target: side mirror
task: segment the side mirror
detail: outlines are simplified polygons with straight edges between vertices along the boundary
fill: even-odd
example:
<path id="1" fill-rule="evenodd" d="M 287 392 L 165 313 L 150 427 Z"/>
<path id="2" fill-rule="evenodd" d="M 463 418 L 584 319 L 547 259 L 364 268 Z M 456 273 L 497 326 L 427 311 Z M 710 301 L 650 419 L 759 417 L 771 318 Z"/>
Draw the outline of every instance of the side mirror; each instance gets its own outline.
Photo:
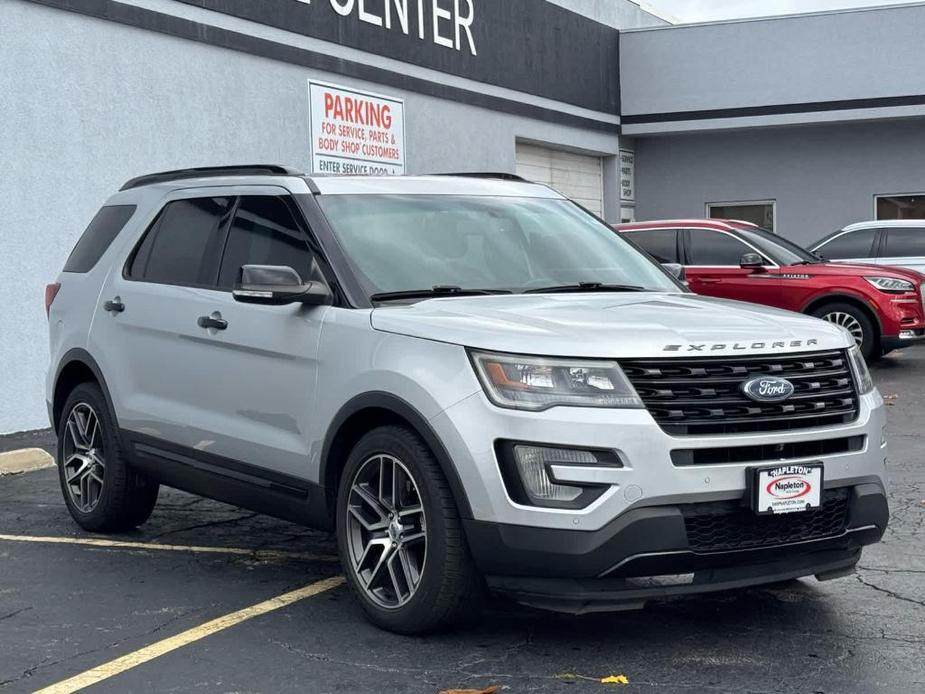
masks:
<path id="1" fill-rule="evenodd" d="M 332 296 L 326 285 L 317 281 L 305 283 L 296 270 L 287 266 L 244 265 L 239 272 L 239 278 L 232 293 L 235 300 L 243 303 L 278 306 L 299 303 L 310 305 L 323 305 L 331 302 Z"/>
<path id="2" fill-rule="evenodd" d="M 764 267 L 764 260 L 760 254 L 756 253 L 745 253 L 741 258 L 740 263 L 740 267 L 744 269 L 760 269 Z"/>
<path id="3" fill-rule="evenodd" d="M 661 266 L 672 275 L 677 280 L 681 282 L 686 282 L 686 272 L 683 265 L 675 263 L 665 263 Z"/>

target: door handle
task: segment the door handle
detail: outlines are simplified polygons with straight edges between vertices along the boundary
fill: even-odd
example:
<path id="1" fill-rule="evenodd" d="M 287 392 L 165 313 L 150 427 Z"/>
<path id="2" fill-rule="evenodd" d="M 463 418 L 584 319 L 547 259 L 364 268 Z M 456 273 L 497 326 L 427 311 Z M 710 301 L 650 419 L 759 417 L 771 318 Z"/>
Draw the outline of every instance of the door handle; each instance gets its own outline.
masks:
<path id="1" fill-rule="evenodd" d="M 119 297 L 114 298 L 114 299 L 106 301 L 103 306 L 105 311 L 109 312 L 120 313 L 125 310 L 125 306 Z"/>
<path id="2" fill-rule="evenodd" d="M 226 330 L 228 326 L 228 321 L 219 317 L 211 316 L 200 316 L 198 319 L 198 326 L 205 329 Z"/>

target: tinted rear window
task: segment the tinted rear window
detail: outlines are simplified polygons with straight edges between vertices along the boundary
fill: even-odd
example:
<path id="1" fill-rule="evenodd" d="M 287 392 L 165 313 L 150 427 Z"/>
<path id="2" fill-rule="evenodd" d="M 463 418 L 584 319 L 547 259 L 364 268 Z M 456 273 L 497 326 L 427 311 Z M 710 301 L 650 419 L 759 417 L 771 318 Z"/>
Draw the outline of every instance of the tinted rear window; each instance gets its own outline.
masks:
<path id="1" fill-rule="evenodd" d="M 179 199 L 167 204 L 146 234 L 131 263 L 129 278 L 162 284 L 211 287 L 215 286 L 218 264 L 222 249 L 223 229 L 234 198 L 213 198 Z"/>
<path id="2" fill-rule="evenodd" d="M 691 266 L 703 266 L 738 267 L 744 254 L 754 252 L 751 248 L 731 235 L 715 231 L 699 229 L 691 229 L 689 239 L 689 250 Z"/>
<path id="3" fill-rule="evenodd" d="M 886 245 L 882 257 L 914 257 L 925 256 L 925 228 L 888 228 L 887 233 Z"/>
<path id="4" fill-rule="evenodd" d="M 629 238 L 661 263 L 678 263 L 677 242 L 678 230 L 654 230 L 625 233 Z"/>
<path id="5" fill-rule="evenodd" d="M 69 257 L 64 268 L 64 272 L 79 273 L 87 273 L 93 268 L 135 212 L 137 206 L 131 205 L 119 205 L 117 206 L 105 206 L 101 208 L 82 235 Z"/>

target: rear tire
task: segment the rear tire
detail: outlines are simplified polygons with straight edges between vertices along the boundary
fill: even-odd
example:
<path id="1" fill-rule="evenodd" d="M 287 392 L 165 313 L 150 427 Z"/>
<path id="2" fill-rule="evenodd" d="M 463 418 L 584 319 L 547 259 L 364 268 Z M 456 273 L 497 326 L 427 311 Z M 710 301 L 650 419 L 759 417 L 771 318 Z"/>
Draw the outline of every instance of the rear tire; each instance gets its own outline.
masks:
<path id="1" fill-rule="evenodd" d="M 833 302 L 823 305 L 813 310 L 811 315 L 846 328 L 852 335 L 866 361 L 870 362 L 882 355 L 879 336 L 873 322 L 865 311 L 849 303 Z"/>
<path id="2" fill-rule="evenodd" d="M 402 426 L 385 426 L 367 433 L 354 447 L 346 463 L 338 490 L 336 528 L 339 553 L 350 586 L 369 620 L 383 629 L 404 634 L 420 634 L 446 629 L 479 609 L 482 603 L 483 585 L 467 547 L 458 511 L 448 484 L 432 452 L 414 432 Z"/>
<path id="3" fill-rule="evenodd" d="M 58 427 L 57 461 L 60 482 L 65 502 L 72 517 L 83 529 L 93 532 L 120 531 L 130 530 L 145 522 L 150 516 L 156 503 L 159 486 L 128 466 L 122 453 L 117 428 L 100 387 L 94 383 L 81 383 L 70 393 L 64 405 Z"/>

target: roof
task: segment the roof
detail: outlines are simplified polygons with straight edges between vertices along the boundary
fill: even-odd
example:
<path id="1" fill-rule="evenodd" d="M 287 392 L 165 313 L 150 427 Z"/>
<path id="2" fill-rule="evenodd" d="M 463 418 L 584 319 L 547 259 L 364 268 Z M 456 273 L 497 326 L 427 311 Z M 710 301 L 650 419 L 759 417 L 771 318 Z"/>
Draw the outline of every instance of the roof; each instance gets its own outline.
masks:
<path id="1" fill-rule="evenodd" d="M 840 231 L 852 231 L 874 227 L 878 228 L 891 227 L 925 227 L 925 219 L 903 219 L 899 220 L 888 220 L 870 221 L 857 223 L 846 226 Z"/>
<path id="2" fill-rule="evenodd" d="M 148 174 L 131 179 L 122 186 L 119 193 L 128 194 L 137 190 L 194 188 L 201 187 L 264 185 L 276 183 L 301 186 L 314 193 L 328 195 L 361 194 L 408 194 L 505 196 L 562 199 L 561 195 L 545 185 L 529 182 L 511 173 L 480 172 L 415 176 L 343 176 L 319 174 L 304 174 L 293 168 L 269 164 L 192 168 Z"/>
<path id="3" fill-rule="evenodd" d="M 857 7 L 842 7 L 811 11 L 793 11 L 774 14 L 699 21 L 674 21 L 666 25 L 657 25 L 622 29 L 620 33 L 654 31 L 728 24 L 735 24 L 800 19 L 831 15 L 877 12 L 906 9 L 912 7 L 920 7 L 925 6 L 925 0 L 907 2 L 902 1 L 890 4 L 872 5 Z M 647 11 L 654 14 L 649 8 L 643 8 Z"/>
<path id="4" fill-rule="evenodd" d="M 393 176 L 371 177 L 362 176 L 342 177 L 324 177 L 312 178 L 312 182 L 321 195 L 373 194 L 481 195 L 562 199 L 563 196 L 547 186 L 530 182 L 486 177 L 430 175 L 432 176 Z"/>
<path id="5" fill-rule="evenodd" d="M 755 224 L 739 220 L 727 219 L 692 219 L 673 219 L 626 223 L 614 225 L 615 228 L 621 231 L 628 231 L 652 229 L 688 227 L 717 229 L 730 231 L 745 228 L 758 228 Z"/>

